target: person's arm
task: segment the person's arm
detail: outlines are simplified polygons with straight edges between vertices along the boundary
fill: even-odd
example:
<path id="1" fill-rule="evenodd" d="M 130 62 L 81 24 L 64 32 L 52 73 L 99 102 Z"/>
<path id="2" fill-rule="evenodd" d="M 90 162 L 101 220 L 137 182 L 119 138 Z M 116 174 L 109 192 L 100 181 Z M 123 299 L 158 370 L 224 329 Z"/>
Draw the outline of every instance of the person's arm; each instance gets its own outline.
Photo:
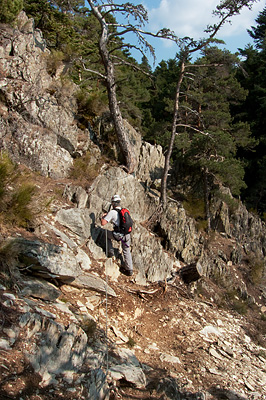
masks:
<path id="1" fill-rule="evenodd" d="M 107 224 L 109 222 L 105 220 L 103 216 L 101 219 L 101 225 L 103 226 Z"/>
<path id="2" fill-rule="evenodd" d="M 101 218 L 101 226 L 105 226 L 109 221 L 106 219 L 104 218 L 106 217 L 108 213 L 104 213 Z"/>

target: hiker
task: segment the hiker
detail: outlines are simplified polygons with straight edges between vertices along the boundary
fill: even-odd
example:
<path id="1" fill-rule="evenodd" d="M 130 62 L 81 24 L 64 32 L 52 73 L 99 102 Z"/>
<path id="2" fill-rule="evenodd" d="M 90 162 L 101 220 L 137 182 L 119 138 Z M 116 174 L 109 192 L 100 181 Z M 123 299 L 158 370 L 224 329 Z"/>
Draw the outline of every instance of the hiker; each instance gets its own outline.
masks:
<path id="1" fill-rule="evenodd" d="M 122 249 L 124 260 L 125 267 L 121 266 L 120 271 L 124 274 L 128 276 L 132 276 L 133 272 L 132 258 L 131 254 L 130 249 L 131 240 L 130 233 L 127 233 L 128 229 L 126 231 L 126 233 L 121 232 L 121 226 L 120 222 L 122 217 L 120 215 L 121 210 L 123 210 L 120 205 L 121 199 L 119 195 L 114 195 L 111 199 L 111 207 L 112 207 L 108 213 L 104 213 L 101 218 L 101 225 L 104 226 L 109 222 L 113 224 L 114 231 L 107 230 L 107 253 L 108 257 L 114 257 L 114 249 L 112 244 L 112 240 L 121 241 L 122 245 Z M 131 227 L 129 229 L 131 232 Z"/>

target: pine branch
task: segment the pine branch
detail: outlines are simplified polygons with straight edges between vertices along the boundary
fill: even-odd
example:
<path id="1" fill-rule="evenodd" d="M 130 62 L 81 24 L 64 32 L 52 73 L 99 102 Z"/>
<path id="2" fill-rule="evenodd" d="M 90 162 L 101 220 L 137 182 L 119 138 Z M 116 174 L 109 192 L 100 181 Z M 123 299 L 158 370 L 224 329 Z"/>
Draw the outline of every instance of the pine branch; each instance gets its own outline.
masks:
<path id="1" fill-rule="evenodd" d="M 83 69 L 87 72 L 90 72 L 99 76 L 105 80 L 107 79 L 107 77 L 99 72 L 100 71 L 96 71 L 86 67 L 84 63 L 82 62 Z"/>
<path id="2" fill-rule="evenodd" d="M 150 78 L 152 78 L 152 75 L 149 73 L 145 71 L 141 68 L 129 62 L 128 62 L 121 58 L 117 56 L 113 55 L 112 54 L 112 58 L 113 58 L 117 59 L 121 61 L 121 63 L 115 65 L 126 65 L 132 67 L 133 69 L 142 73 Z"/>
<path id="3" fill-rule="evenodd" d="M 204 132 L 190 125 L 186 124 L 176 124 L 176 127 L 184 127 L 189 128 L 199 133 L 200 133 L 205 136 L 211 136 L 208 132 Z M 177 133 L 176 131 L 176 135 L 179 135 L 178 131 Z"/>

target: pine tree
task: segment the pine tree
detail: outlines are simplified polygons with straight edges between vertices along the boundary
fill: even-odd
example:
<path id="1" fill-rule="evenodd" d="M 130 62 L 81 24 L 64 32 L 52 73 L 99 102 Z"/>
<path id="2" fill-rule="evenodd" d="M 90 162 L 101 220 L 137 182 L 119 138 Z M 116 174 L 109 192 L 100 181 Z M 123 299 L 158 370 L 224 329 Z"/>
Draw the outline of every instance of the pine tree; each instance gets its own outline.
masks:
<path id="1" fill-rule="evenodd" d="M 239 70 L 238 79 L 242 86 L 248 91 L 248 95 L 245 101 L 237 108 L 232 108 L 235 114 L 235 118 L 240 118 L 247 121 L 250 125 L 252 134 L 258 142 L 254 152 L 250 154 L 243 153 L 247 163 L 245 180 L 247 184 L 247 188 L 243 193 L 243 197 L 248 207 L 253 209 L 261 215 L 266 214 L 266 183 L 265 179 L 266 171 L 266 162 L 265 158 L 266 150 L 266 135 L 265 133 L 266 119 L 266 23 L 266 7 L 259 15 L 256 20 L 257 26 L 253 27 L 248 31 L 250 35 L 255 41 L 256 45 L 255 49 L 250 45 L 240 52 L 244 60 Z"/>
<path id="2" fill-rule="evenodd" d="M 177 89 L 180 95 L 177 118 L 175 127 L 176 131 L 175 140 L 171 157 L 173 170 L 179 170 L 179 175 L 175 181 L 179 183 L 188 179 L 192 182 L 189 176 L 193 174 L 193 183 L 197 189 L 197 196 L 205 199 L 207 219 L 209 214 L 208 207 L 209 191 L 210 183 L 214 180 L 230 188 L 234 195 L 239 195 L 244 185 L 244 162 L 239 156 L 239 150 L 244 148 L 246 152 L 254 147 L 256 141 L 252 138 L 248 124 L 240 120 L 234 121 L 231 115 L 230 104 L 237 104 L 244 100 L 247 94 L 236 79 L 236 66 L 241 62 L 236 56 L 225 50 L 220 50 L 216 47 L 206 46 L 202 53 L 202 57 L 192 64 L 188 61 L 182 75 L 181 67 L 182 63 L 178 59 L 167 62 L 162 62 L 155 72 L 158 95 L 151 97 L 150 105 L 160 104 L 160 111 L 153 107 L 153 115 L 156 134 L 164 123 L 164 127 L 171 125 L 172 111 L 174 107 L 177 77 L 182 83 L 182 89 Z M 167 133 L 165 129 L 164 134 L 165 140 Z"/>
<path id="3" fill-rule="evenodd" d="M 145 134 L 144 138 L 152 143 L 161 144 L 165 149 L 169 142 L 169 137 L 170 135 L 174 101 L 176 88 L 176 81 L 178 78 L 180 70 L 178 58 L 174 59 L 170 59 L 166 61 L 162 60 L 153 73 L 154 81 L 154 85 L 151 89 L 150 101 L 144 106 L 146 109 L 146 116 L 143 122 L 143 125 Z"/>
<path id="4" fill-rule="evenodd" d="M 246 97 L 246 92 L 240 85 L 235 76 L 235 64 L 239 62 L 235 56 L 226 51 L 222 51 L 215 47 L 209 47 L 204 50 L 204 55 L 194 65 L 197 69 L 189 83 L 185 92 L 185 97 L 180 105 L 180 121 L 177 125 L 181 131 L 178 136 L 178 145 L 182 152 L 182 158 L 186 160 L 186 164 L 195 167 L 199 170 L 215 175 L 221 182 L 230 188 L 233 194 L 239 195 L 241 187 L 245 186 L 243 179 L 244 175 L 244 165 L 237 157 L 237 152 L 239 148 L 243 147 L 247 150 L 252 148 L 255 144 L 248 125 L 240 122 L 234 123 L 231 116 L 229 104 L 233 102 L 238 103 Z M 190 70 L 195 69 L 191 66 Z"/>
<path id="5" fill-rule="evenodd" d="M 258 49 L 262 49 L 265 48 L 266 44 L 266 8 L 261 12 L 260 12 L 256 20 L 254 21 L 258 24 L 254 27 L 252 26 L 248 31 L 248 32 L 251 37 L 255 42 Z"/>
<path id="6" fill-rule="evenodd" d="M 180 48 L 180 73 L 176 85 L 176 91 L 173 114 L 171 134 L 165 159 L 165 163 L 161 187 L 160 210 L 165 207 L 167 200 L 167 180 L 170 164 L 171 157 L 174 147 L 175 137 L 177 133 L 176 129 L 178 118 L 181 90 L 186 71 L 188 61 L 192 53 L 206 48 L 210 43 L 215 41 L 215 37 L 220 28 L 233 16 L 240 13 L 243 7 L 251 7 L 254 0 L 224 0 L 216 8 L 213 13 L 218 19 L 218 23 L 212 25 L 208 25 L 205 31 L 209 35 L 206 39 L 202 39 L 198 41 L 188 37 L 182 39 L 176 40 Z"/>
<path id="7" fill-rule="evenodd" d="M 5 23 L 12 23 L 22 9 L 23 5 L 23 0 L 0 0 L 0 22 Z"/>

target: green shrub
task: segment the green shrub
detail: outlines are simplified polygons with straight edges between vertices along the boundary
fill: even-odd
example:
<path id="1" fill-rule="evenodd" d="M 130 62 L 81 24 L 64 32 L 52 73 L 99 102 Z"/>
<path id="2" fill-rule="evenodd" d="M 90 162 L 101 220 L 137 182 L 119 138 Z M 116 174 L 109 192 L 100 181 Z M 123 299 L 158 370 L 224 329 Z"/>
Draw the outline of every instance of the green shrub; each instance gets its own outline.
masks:
<path id="1" fill-rule="evenodd" d="M 75 159 L 73 165 L 73 166 L 70 172 L 70 178 L 72 178 L 79 181 L 89 183 L 94 180 L 97 176 L 99 172 L 100 168 L 102 164 L 101 162 L 92 162 L 91 157 L 92 157 L 90 152 L 88 152 L 83 156 Z"/>
<path id="2" fill-rule="evenodd" d="M 13 224 L 25 227 L 27 227 L 29 221 L 33 220 L 33 214 L 31 210 L 30 205 L 33 195 L 35 192 L 35 186 L 30 184 L 23 184 L 17 188 L 12 194 L 10 202 L 8 206 L 9 208 L 9 213 L 8 220 Z"/>
<path id="3" fill-rule="evenodd" d="M 224 193 L 223 193 L 220 191 L 215 191 L 215 196 L 221 200 L 222 202 L 226 203 L 228 207 L 230 212 L 233 213 L 236 211 L 239 205 L 239 201 L 235 198 L 234 198 L 228 194 Z"/>
<path id="4" fill-rule="evenodd" d="M 97 326 L 96 322 L 93 320 L 88 318 L 84 318 L 80 325 L 82 330 L 85 332 L 88 337 L 89 338 L 93 339 L 95 335 Z"/>
<path id="5" fill-rule="evenodd" d="M 13 261 L 16 256 L 16 249 L 14 245 L 14 241 L 13 240 L 9 240 L 1 243 L 0 248 L 0 281 L 3 285 L 9 289 L 12 289 L 17 282 L 17 280 L 13 270 Z"/>
<path id="6" fill-rule="evenodd" d="M 207 224 L 205 208 L 204 200 L 202 199 L 191 196 L 187 196 L 186 200 L 183 201 L 183 206 L 186 211 L 186 212 L 190 217 L 195 219 L 198 230 L 204 230 L 207 228 Z"/>
<path id="7" fill-rule="evenodd" d="M 57 70 L 62 63 L 64 58 L 64 54 L 62 51 L 52 50 L 46 58 L 46 68 L 49 75 L 53 76 L 55 75 Z"/>
<path id="8" fill-rule="evenodd" d="M 23 0 L 0 0 L 0 22 L 3 23 L 12 23 L 15 19 L 23 7 Z"/>
<path id="9" fill-rule="evenodd" d="M 0 216 L 2 222 L 20 226 L 27 227 L 29 222 L 33 219 L 33 214 L 30 207 L 33 196 L 35 192 L 35 186 L 29 183 L 25 183 L 23 177 L 18 171 L 16 166 L 10 159 L 7 154 L 2 153 L 0 157 Z"/>
<path id="10" fill-rule="evenodd" d="M 229 303 L 231 308 L 241 315 L 245 315 L 247 312 L 248 308 L 248 304 L 247 300 L 243 299 L 240 298 L 240 294 L 238 290 L 236 289 L 227 290 L 225 296 Z"/>
<path id="11" fill-rule="evenodd" d="M 7 185 L 10 178 L 13 174 L 15 169 L 14 165 L 9 158 L 5 153 L 2 153 L 0 159 L 0 203 L 3 198 L 6 191 L 6 185 Z M 1 209 L 1 204 L 0 207 Z"/>
<path id="12" fill-rule="evenodd" d="M 245 315 L 247 313 L 248 307 L 247 302 L 241 299 L 234 298 L 231 303 L 232 307 L 237 313 L 241 315 Z"/>
<path id="13" fill-rule="evenodd" d="M 135 340 L 131 337 L 129 337 L 129 339 L 127 343 L 126 343 L 129 348 L 133 348 L 136 344 Z"/>
<path id="14" fill-rule="evenodd" d="M 78 108 L 79 117 L 85 120 L 90 121 L 92 117 L 96 115 L 100 115 L 108 109 L 108 99 L 106 93 L 98 88 L 94 88 L 94 90 L 90 92 L 86 88 L 82 88 L 76 93 L 76 97 Z"/>
<path id="15" fill-rule="evenodd" d="M 260 283 L 262 279 L 264 271 L 264 260 L 254 255 L 250 255 L 248 259 L 249 265 L 249 276 L 251 281 L 254 285 Z"/>
<path id="16" fill-rule="evenodd" d="M 186 200 L 183 203 L 183 205 L 188 215 L 196 219 L 199 218 L 203 219 L 204 217 L 205 219 L 205 207 L 203 199 L 196 198 L 191 196 L 187 196 Z"/>

